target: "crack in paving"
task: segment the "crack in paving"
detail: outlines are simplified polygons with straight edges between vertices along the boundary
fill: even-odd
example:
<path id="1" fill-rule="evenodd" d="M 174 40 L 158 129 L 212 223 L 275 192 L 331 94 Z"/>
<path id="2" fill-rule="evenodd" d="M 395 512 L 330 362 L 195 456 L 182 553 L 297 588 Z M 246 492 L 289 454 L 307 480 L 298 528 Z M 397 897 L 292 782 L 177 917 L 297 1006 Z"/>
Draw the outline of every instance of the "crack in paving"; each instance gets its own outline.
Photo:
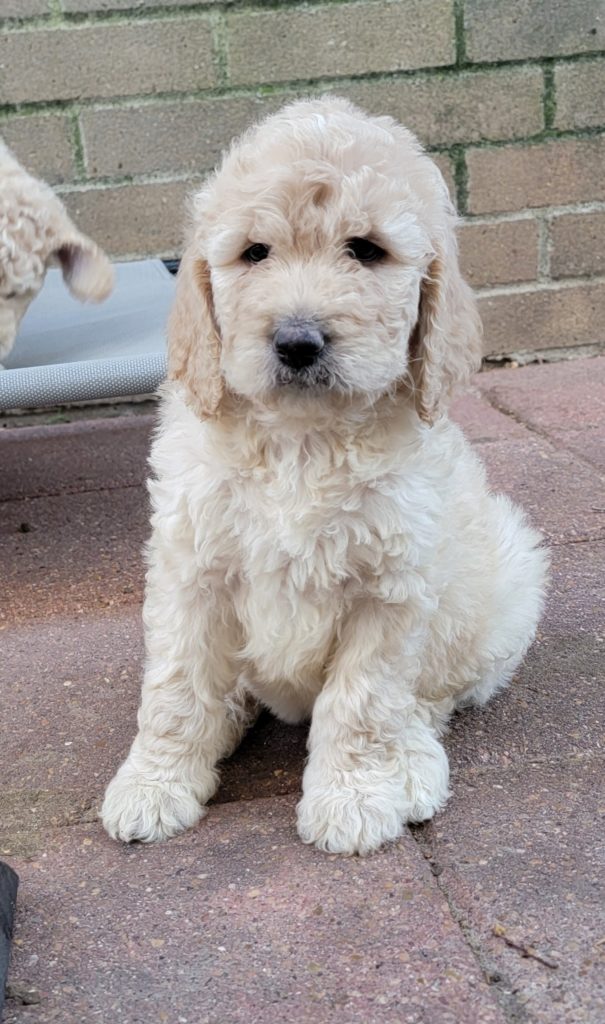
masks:
<path id="1" fill-rule="evenodd" d="M 568 447 L 562 439 L 555 439 L 544 429 L 524 419 L 521 415 L 511 408 L 490 391 L 481 389 L 481 394 L 485 399 L 488 405 L 496 411 L 510 418 L 519 425 L 549 443 L 555 451 L 560 451 L 579 459 L 592 471 L 598 473 L 600 479 L 604 479 L 600 465 L 574 449 Z"/>
<path id="2" fill-rule="evenodd" d="M 509 1024 L 529 1024 L 530 1018 L 526 1009 L 511 981 L 500 969 L 484 948 L 480 938 L 468 921 L 462 909 L 456 904 L 444 878 L 444 868 L 439 862 L 433 844 L 427 834 L 426 824 L 407 826 L 410 834 L 428 864 L 436 884 L 446 903 L 452 918 L 457 924 L 464 942 L 472 953 L 489 988 L 494 991 L 499 1007 Z"/>
<path id="3" fill-rule="evenodd" d="M 82 488 L 68 486 L 58 491 L 44 491 L 34 495 L 26 494 L 9 496 L 4 498 L 0 497 L 0 505 L 9 505 L 10 503 L 33 502 L 49 498 L 58 498 L 70 495 L 90 494 L 106 492 L 114 492 L 136 488 L 145 489 L 145 483 L 138 481 L 131 483 L 126 483 L 114 485 L 108 484 L 96 487 Z"/>

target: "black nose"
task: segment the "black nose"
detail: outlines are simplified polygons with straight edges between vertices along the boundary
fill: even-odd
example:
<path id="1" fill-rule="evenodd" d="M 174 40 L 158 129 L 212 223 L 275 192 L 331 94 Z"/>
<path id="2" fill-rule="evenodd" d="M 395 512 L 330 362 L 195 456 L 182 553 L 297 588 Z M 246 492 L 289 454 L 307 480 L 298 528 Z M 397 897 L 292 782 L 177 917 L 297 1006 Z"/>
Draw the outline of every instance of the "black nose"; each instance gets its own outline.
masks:
<path id="1" fill-rule="evenodd" d="M 310 366 L 317 360 L 325 344 L 325 336 L 315 323 L 305 320 L 289 320 L 282 323 L 275 332 L 273 339 L 274 348 L 281 362 L 290 368 L 299 369 Z"/>

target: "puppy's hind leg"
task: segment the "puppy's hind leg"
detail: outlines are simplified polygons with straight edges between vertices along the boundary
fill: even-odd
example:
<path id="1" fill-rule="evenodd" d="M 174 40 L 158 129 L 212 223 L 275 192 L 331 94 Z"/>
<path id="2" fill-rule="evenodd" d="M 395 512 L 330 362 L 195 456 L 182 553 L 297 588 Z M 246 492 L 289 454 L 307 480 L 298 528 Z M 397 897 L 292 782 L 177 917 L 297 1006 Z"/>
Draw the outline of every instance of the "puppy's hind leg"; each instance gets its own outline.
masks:
<path id="1" fill-rule="evenodd" d="M 472 689 L 462 694 L 456 704 L 459 709 L 471 705 L 483 705 L 498 691 L 508 685 L 534 639 L 544 604 L 544 598 L 548 583 L 549 551 L 541 546 L 542 539 L 539 533 L 529 526 L 523 513 L 501 494 L 493 499 L 493 526 L 492 531 L 494 547 L 491 560 L 496 567 L 494 575 L 490 614 L 485 635 L 481 637 L 479 651 L 485 665 L 479 681 Z"/>
<path id="2" fill-rule="evenodd" d="M 233 615 L 225 598 L 200 586 L 194 564 L 188 572 L 183 569 L 183 559 L 152 541 L 152 562 L 148 575 L 144 612 L 147 664 L 138 719 L 139 730 L 127 758 L 108 787 L 101 812 L 103 824 L 113 839 L 150 841 L 169 837 L 193 825 L 204 814 L 203 806 L 214 793 L 218 784 L 217 762 L 231 752 L 246 723 L 244 707 L 234 691 L 236 642 Z M 225 700 L 231 690 L 233 698 Z"/>
<path id="3" fill-rule="evenodd" d="M 234 753 L 248 730 L 254 725 L 261 711 L 261 706 L 248 688 L 245 676 L 242 674 L 239 678 L 235 689 L 226 695 L 225 700 L 227 715 L 227 723 L 224 738 L 224 747 L 220 757 L 221 760 L 227 759 Z"/>

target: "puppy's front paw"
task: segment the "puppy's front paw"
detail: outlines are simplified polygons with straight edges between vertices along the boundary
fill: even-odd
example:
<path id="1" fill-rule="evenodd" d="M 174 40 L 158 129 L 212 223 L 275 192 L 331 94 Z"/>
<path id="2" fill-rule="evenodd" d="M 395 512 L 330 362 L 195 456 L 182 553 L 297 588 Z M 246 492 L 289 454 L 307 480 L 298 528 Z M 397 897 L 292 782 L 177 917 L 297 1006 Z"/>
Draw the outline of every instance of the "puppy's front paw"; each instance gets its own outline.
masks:
<path id="1" fill-rule="evenodd" d="M 303 781 L 303 797 L 298 806 L 298 831 L 302 840 L 328 852 L 365 855 L 398 838 L 402 833 L 406 823 L 427 820 L 443 807 L 448 797 L 449 767 L 445 751 L 437 739 L 427 733 L 423 743 L 412 748 L 404 747 L 401 752 L 401 760 L 395 773 L 389 775 L 372 771 L 350 773 L 344 786 L 341 781 L 328 784 L 329 772 L 325 765 L 309 762 Z"/>
<path id="2" fill-rule="evenodd" d="M 381 788 L 377 786 L 373 792 L 368 785 L 363 790 L 352 787 L 305 787 L 305 793 L 298 806 L 298 831 L 303 842 L 314 845 L 327 852 L 349 855 L 357 854 L 365 855 L 396 839 L 401 835 L 406 819 L 402 813 L 401 800 L 394 799 L 391 785 Z"/>
<path id="3" fill-rule="evenodd" d="M 407 805 L 406 821 L 416 823 L 431 819 L 445 804 L 449 796 L 449 765 L 446 753 L 440 742 L 434 736 L 424 737 L 424 742 L 412 750 L 408 750 L 406 758 L 405 781 L 405 789 Z"/>
<path id="4" fill-rule="evenodd" d="M 112 838 L 128 842 L 135 841 L 150 842 L 171 837 L 194 825 L 206 813 L 188 785 L 171 781 L 151 781 L 124 765 L 108 786 L 101 810 L 101 816 L 104 827 Z"/>

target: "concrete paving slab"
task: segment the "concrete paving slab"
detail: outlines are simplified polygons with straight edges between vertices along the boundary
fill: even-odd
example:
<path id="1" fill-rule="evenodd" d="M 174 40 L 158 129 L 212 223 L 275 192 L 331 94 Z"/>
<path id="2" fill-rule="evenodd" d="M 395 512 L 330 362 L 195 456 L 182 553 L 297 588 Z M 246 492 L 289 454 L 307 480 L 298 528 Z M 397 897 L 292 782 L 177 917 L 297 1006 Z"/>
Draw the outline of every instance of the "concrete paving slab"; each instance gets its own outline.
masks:
<path id="1" fill-rule="evenodd" d="M 550 438 L 558 445 L 572 451 L 601 470 L 605 470 L 605 356 L 593 358 L 579 359 L 538 366 L 537 365 L 482 374 L 475 378 L 476 385 L 497 409 Z"/>
<path id="2" fill-rule="evenodd" d="M 10 808 L 4 807 L 12 842 L 24 842 L 29 821 L 40 827 L 88 814 L 126 751 L 134 732 L 142 663 L 140 611 L 143 571 L 141 548 L 148 529 L 144 489 L 127 486 L 117 490 L 44 496 L 28 502 L 5 502 L 0 511 L 4 532 L 0 555 L 6 598 L 0 609 L 1 635 L 5 657 L 2 675 L 9 693 L 19 694 L 11 725 L 8 776 Z M 566 752 L 598 748 L 603 715 L 585 716 L 592 699 L 602 646 L 601 618 L 588 628 L 586 617 L 589 597 L 598 616 L 598 582 L 603 556 L 603 546 L 574 544 L 556 549 L 557 573 L 555 615 L 550 618 L 516 685 L 486 709 L 468 711 L 456 719 L 447 742 L 455 772 L 475 763 L 507 764 L 526 756 L 544 758 L 553 743 Z M 217 801 L 240 800 L 298 791 L 304 762 L 306 728 L 290 729 L 265 716 L 224 769 Z M 534 495 L 537 479 L 541 483 L 540 511 L 553 515 L 550 457 L 561 467 L 561 456 L 539 438 L 531 438 L 527 446 L 494 440 L 480 444 L 494 478 L 516 496 Z M 562 474 L 557 477 L 557 492 L 565 496 L 554 511 L 562 523 L 572 501 L 581 507 L 583 491 L 573 493 L 579 480 L 567 478 L 565 456 Z M 120 452 L 133 450 L 124 440 L 133 433 L 140 437 L 140 420 L 99 424 Z M 59 448 L 49 448 L 40 459 L 62 486 L 73 486 Z M 25 535 L 12 528 L 26 507 L 34 528 Z M 562 614 L 572 606 L 575 594 L 581 603 L 563 631 L 557 625 Z M 481 438 L 479 400 L 465 407 Z M 65 679 L 83 683 L 79 696 L 72 689 L 66 714 Z M 501 436 L 499 421 L 509 419 L 480 402 L 499 427 L 488 436 Z M 86 444 L 95 436 L 84 423 Z M 18 793 L 28 794 L 21 806 Z"/>
<path id="3" fill-rule="evenodd" d="M 96 614 L 104 608 L 141 602 L 144 569 L 141 550 L 149 532 L 146 494 L 140 486 L 78 493 L 61 492 L 56 495 L 0 503 L 0 575 L 3 587 L 0 609 L 0 626 L 32 620 L 41 621 L 58 616 L 75 616 L 90 612 Z"/>
<path id="4" fill-rule="evenodd" d="M 22 498 L 142 485 L 147 477 L 146 460 L 154 417 L 150 415 L 111 419 L 102 419 L 0 430 L 0 502 Z"/>
<path id="5" fill-rule="evenodd" d="M 125 755 L 135 730 L 143 656 L 140 612 L 137 606 L 105 611 L 102 616 L 55 620 L 5 629 L 1 635 L 4 658 L 1 689 L 2 705 L 11 718 L 2 725 L 6 740 L 3 805 L 4 845 L 40 843 L 40 835 L 29 835 L 34 825 L 38 830 L 86 812 L 101 799 L 104 786 Z M 539 639 L 511 687 L 484 708 L 467 710 L 455 717 L 446 742 L 456 780 L 470 765 L 507 765 L 523 759 L 542 761 L 556 751 L 558 757 L 602 750 L 605 731 L 605 706 L 598 694 L 602 672 L 605 587 L 605 546 L 604 542 L 555 548 L 552 590 Z M 305 759 L 306 726 L 288 727 L 265 713 L 234 755 L 222 768 L 218 803 L 298 792 Z"/>
<path id="6" fill-rule="evenodd" d="M 434 824 L 415 833 L 438 878 L 418 873 L 417 850 L 409 841 L 371 861 L 371 873 L 302 848 L 294 834 L 294 806 L 304 762 L 306 728 L 291 729 L 264 715 L 223 771 L 217 801 L 198 830 L 159 849 L 121 849 L 106 840 L 94 818 L 96 804 L 133 735 L 142 661 L 140 610 L 143 575 L 141 549 L 149 528 L 143 479 L 150 417 L 1 431 L 0 574 L 4 586 L 0 610 L 0 728 L 8 746 L 1 759 L 5 788 L 0 797 L 1 842 L 27 878 L 14 992 L 41 994 L 40 1006 L 11 1003 L 10 1021 L 179 1021 L 225 1024 L 230 1020 L 405 1021 L 548 1021 L 554 1024 L 605 1019 L 593 965 L 602 924 L 579 872 L 595 877 L 605 712 L 602 693 L 604 500 L 592 450 L 600 429 L 593 391 L 605 359 L 487 373 L 455 412 L 486 462 L 491 482 L 524 505 L 553 545 L 553 586 L 538 641 L 514 685 L 491 705 L 457 717 L 447 741 L 453 768 L 454 800 Z M 427 897 L 420 910 L 415 895 L 405 900 L 404 913 L 389 915 L 382 906 L 383 864 L 390 883 L 406 878 Z M 392 987 L 383 987 L 382 968 L 370 966 L 380 937 L 386 952 Z M 559 933 L 566 944 L 559 968 L 535 959 L 530 948 L 553 960 Z M 322 914 L 308 914 L 306 893 L 321 893 Z M 345 871 L 346 893 L 322 866 Z M 528 864 L 518 852 L 517 832 L 527 835 Z M 472 947 L 493 983 L 484 989 Z M 451 903 L 433 905 L 436 880 Z M 430 939 L 420 930 L 432 921 L 437 930 Z"/>
<path id="7" fill-rule="evenodd" d="M 92 817 L 105 785 L 133 737 L 139 696 L 142 659 L 142 635 L 139 608 L 125 608 L 96 617 L 84 616 L 77 619 L 57 619 L 4 629 L 0 634 L 3 658 L 0 674 L 0 732 L 3 738 L 2 783 L 0 790 L 0 851 L 33 851 L 41 845 L 45 829 Z"/>
<path id="8" fill-rule="evenodd" d="M 45 472 L 54 480 L 55 494 L 0 503 L 0 569 L 4 586 L 4 600 L 0 609 L 0 624 L 59 615 L 81 614 L 89 609 L 95 613 L 108 604 L 126 604 L 141 600 L 143 573 L 141 551 L 148 532 L 148 505 L 144 489 L 138 485 L 72 493 L 69 488 L 75 486 L 64 462 L 49 451 Z M 572 454 L 555 450 L 547 441 L 535 437 L 527 441 L 491 441 L 477 445 L 485 460 L 492 485 L 521 502 L 552 543 L 605 536 L 605 490 L 587 465 L 579 464 Z M 137 420 L 127 420 L 120 435 L 116 426 L 115 444 L 128 451 L 130 432 L 138 429 Z"/>
<path id="9" fill-rule="evenodd" d="M 34 987 L 40 994 L 39 1006 L 8 1005 L 6 1024 L 33 1022 L 80 1024 L 107 1021 L 225 1024 L 254 1021 L 325 1024 L 387 1024 L 504 1024 L 504 1019 L 418 847 L 409 836 L 390 850 L 365 860 L 329 857 L 301 844 L 294 829 L 295 803 L 291 797 L 215 807 L 201 825 L 185 836 L 154 847 L 123 847 L 110 841 L 95 825 L 63 829 L 34 860 L 15 861 L 22 880 L 10 980 Z"/>
<path id="10" fill-rule="evenodd" d="M 444 815 L 415 831 L 432 863 L 441 888 L 494 983 L 510 1021 L 552 1024 L 593 1024 L 605 1020 L 605 871 L 603 775 L 605 764 L 602 757 L 536 766 L 529 764 L 502 770 L 478 769 L 459 784 Z"/>
<path id="11" fill-rule="evenodd" d="M 105 787 L 126 754 L 135 733 L 143 664 L 143 640 L 139 606 L 105 609 L 102 614 L 24 623 L 1 629 L 2 665 L 0 672 L 0 734 L 3 738 L 2 783 L 0 790 L 0 854 L 38 851 L 48 829 L 94 818 Z M 307 726 L 290 727 L 264 713 L 231 759 L 223 765 L 217 802 L 246 800 L 299 791 L 306 752 Z"/>
<path id="12" fill-rule="evenodd" d="M 218 803 L 249 800 L 292 793 L 299 794 L 306 757 L 307 725 L 292 726 L 279 721 L 268 712 L 263 712 L 236 752 L 221 767 L 221 783 L 215 798 Z"/>
<path id="13" fill-rule="evenodd" d="M 461 428 L 472 443 L 512 440 L 528 440 L 530 436 L 526 427 L 511 416 L 507 416 L 490 404 L 486 397 L 477 386 L 475 378 L 471 389 L 453 400 L 450 410 L 450 416 Z"/>
<path id="14" fill-rule="evenodd" d="M 605 483 L 588 464 L 579 461 L 573 453 L 558 449 L 547 440 L 535 436 L 527 441 L 507 441 L 477 444 L 477 450 L 485 464 L 492 490 L 507 494 L 525 509 L 532 523 L 542 531 L 549 544 L 555 544 L 605 538 Z"/>
<path id="15" fill-rule="evenodd" d="M 603 687 L 603 671 L 605 651 L 605 542 L 567 545 L 553 550 L 552 579 L 545 616 L 541 624 L 538 638 L 509 688 L 482 708 L 466 709 L 454 718 L 446 742 L 456 781 L 472 765 L 507 765 L 522 762 L 528 763 L 605 751 L 605 703 Z"/>

